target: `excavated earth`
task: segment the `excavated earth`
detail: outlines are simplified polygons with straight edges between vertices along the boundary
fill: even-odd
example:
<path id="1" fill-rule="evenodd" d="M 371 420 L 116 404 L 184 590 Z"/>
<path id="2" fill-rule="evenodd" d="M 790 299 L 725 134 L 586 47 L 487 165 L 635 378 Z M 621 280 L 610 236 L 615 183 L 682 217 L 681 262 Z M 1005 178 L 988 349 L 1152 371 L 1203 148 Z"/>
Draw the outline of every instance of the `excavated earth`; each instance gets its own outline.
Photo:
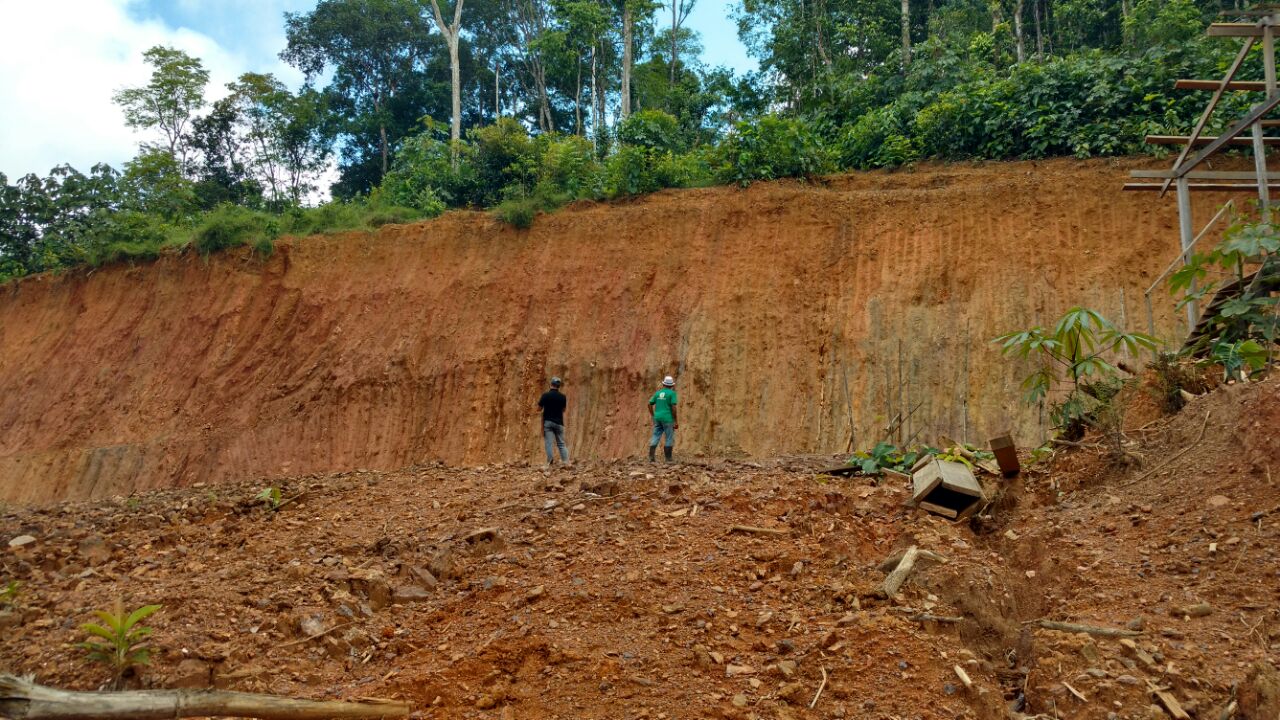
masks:
<path id="1" fill-rule="evenodd" d="M 274 513 L 255 500 L 258 483 L 216 483 L 10 511 L 0 516 L 0 582 L 20 581 L 15 606 L 0 612 L 0 670 L 33 674 L 40 682 L 89 690 L 109 680 L 108 670 L 85 661 L 78 625 L 120 597 L 128 608 L 156 602 L 153 660 L 131 683 L 154 687 L 219 687 L 315 698 L 383 697 L 408 701 L 416 718 L 568 719 L 789 718 L 1165 718 L 1170 699 L 1195 719 L 1274 720 L 1280 712 L 1280 545 L 1280 439 L 1280 382 L 1273 380 L 1215 388 L 1166 416 L 1142 387 L 1130 393 L 1123 464 L 1096 438 L 1033 465 L 1012 481 L 985 477 L 995 500 L 967 523 L 955 524 L 904 506 L 908 491 L 898 482 L 866 477 L 837 478 L 815 472 L 831 459 L 799 455 L 762 461 L 688 460 L 670 466 L 624 461 L 594 461 L 548 471 L 511 463 L 454 469 L 430 462 L 387 473 L 363 470 L 283 481 L 285 504 Z M 885 561 L 914 544 L 946 560 L 921 563 L 895 598 L 880 597 Z M 1036 621 L 1055 620 L 1129 632 L 1124 639 L 1046 629 Z"/>
<path id="2" fill-rule="evenodd" d="M 734 188 L 663 192 L 628 202 L 576 204 L 518 231 L 480 213 L 457 212 L 425 223 L 286 241 L 266 261 L 243 252 L 170 256 L 153 263 L 31 278 L 0 287 L 0 500 L 23 503 L 107 497 L 132 491 L 365 469 L 388 470 L 440 461 L 453 465 L 532 460 L 541 450 L 533 402 L 552 373 L 567 379 L 570 447 L 588 461 L 639 455 L 647 433 L 645 401 L 665 373 L 680 376 L 682 449 L 709 457 L 771 457 L 783 453 L 834 453 L 874 443 L 895 415 L 908 415 L 901 439 L 945 436 L 978 441 L 1012 428 L 1021 438 L 1044 437 L 1044 413 L 1016 402 L 1025 366 L 1000 358 L 992 337 L 1051 320 L 1073 305 L 1085 304 L 1134 329 L 1146 329 L 1143 292 L 1177 253 L 1176 213 L 1172 200 L 1119 191 L 1129 168 L 1153 165 L 1147 160 L 944 165 Z M 1162 290 L 1153 308 L 1157 332 L 1173 337 L 1177 315 Z M 1225 196 L 1197 195 L 1197 217 L 1205 221 Z"/>

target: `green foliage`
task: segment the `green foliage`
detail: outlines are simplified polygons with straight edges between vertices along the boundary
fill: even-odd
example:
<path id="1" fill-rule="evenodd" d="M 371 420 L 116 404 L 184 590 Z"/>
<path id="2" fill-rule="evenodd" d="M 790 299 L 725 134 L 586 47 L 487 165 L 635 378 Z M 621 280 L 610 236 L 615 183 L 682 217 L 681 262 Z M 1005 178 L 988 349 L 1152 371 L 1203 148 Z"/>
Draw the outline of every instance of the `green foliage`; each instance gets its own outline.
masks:
<path id="1" fill-rule="evenodd" d="M 20 584 L 17 580 L 11 580 L 0 589 L 0 608 L 12 608 L 16 606 L 19 594 Z"/>
<path id="2" fill-rule="evenodd" d="M 133 128 L 159 131 L 164 142 L 164 151 L 172 158 L 180 162 L 186 159 L 185 143 L 188 128 L 195 114 L 204 104 L 204 89 L 210 75 L 200 61 L 179 50 L 155 45 L 144 53 L 144 60 L 154 69 L 149 82 L 145 87 L 120 90 L 113 97 L 114 102 L 123 108 L 127 125 Z"/>
<path id="3" fill-rule="evenodd" d="M 918 448 L 914 450 L 901 449 L 891 443 L 882 441 L 868 451 L 859 451 L 849 458 L 848 464 L 858 467 L 860 472 L 866 475 L 876 475 L 887 469 L 903 473 L 908 473 L 922 454 L 936 451 L 931 448 Z"/>
<path id="4" fill-rule="evenodd" d="M 193 237 L 194 248 L 203 255 L 249 244 L 260 250 L 265 247 L 269 255 L 275 239 L 280 234 L 280 224 L 268 214 L 232 205 L 223 205 L 206 215 L 195 231 Z"/>
<path id="5" fill-rule="evenodd" d="M 1034 360 L 1041 366 L 1021 382 L 1028 403 L 1035 403 L 1045 399 L 1056 384 L 1065 381 L 1070 383 L 1066 396 L 1054 405 L 1051 414 L 1055 427 L 1076 428 L 1089 423 L 1099 403 L 1108 401 L 1119 389 L 1113 383 L 1119 371 L 1105 356 L 1123 351 L 1135 356 L 1140 349 L 1155 350 L 1158 340 L 1144 333 L 1128 333 L 1118 328 L 1096 311 L 1075 306 L 1067 311 L 1051 330 L 1036 327 L 1003 335 L 993 341 L 1001 344 L 1002 354 Z"/>
<path id="6" fill-rule="evenodd" d="M 807 177 L 833 170 L 830 155 L 817 132 L 807 123 L 798 119 L 769 115 L 752 122 L 738 122 L 733 131 L 720 144 L 717 155 L 717 175 L 721 181 L 745 186 L 756 180 L 769 180 L 792 177 Z"/>
<path id="7" fill-rule="evenodd" d="M 254 497 L 269 510 L 273 512 L 277 511 L 281 506 L 283 499 L 283 495 L 281 489 L 277 487 L 266 487 Z"/>
<path id="8" fill-rule="evenodd" d="M 653 109 L 637 111 L 621 122 L 618 127 L 617 134 L 619 142 L 634 147 L 649 150 L 675 152 L 681 149 L 681 135 L 677 119 L 668 112 Z"/>
<path id="9" fill-rule="evenodd" d="M 1280 298 L 1273 297 L 1269 288 L 1280 279 L 1280 233 L 1268 222 L 1250 222 L 1238 217 L 1224 234 L 1223 240 L 1209 252 L 1195 253 L 1188 263 L 1171 275 L 1169 282 L 1171 293 L 1182 294 L 1180 305 L 1205 299 L 1225 286 L 1222 282 L 1206 280 L 1213 269 L 1216 277 L 1225 274 L 1235 289 L 1235 297 L 1208 307 L 1202 322 L 1210 329 L 1200 344 L 1189 349 L 1192 354 L 1208 353 L 1212 361 L 1222 364 L 1227 375 L 1232 376 L 1247 368 L 1255 372 L 1268 365 L 1280 335 Z"/>
<path id="10" fill-rule="evenodd" d="M 87 651 L 89 660 L 106 664 L 113 670 L 115 683 L 119 684 L 128 670 L 135 666 L 149 664 L 150 652 L 146 639 L 153 632 L 151 628 L 140 625 L 141 621 L 161 609 L 161 605 L 145 605 L 126 614 L 122 600 L 117 600 L 113 611 L 94 611 L 101 624 L 89 623 L 81 625 L 81 630 L 89 635 L 90 639 L 79 644 Z"/>

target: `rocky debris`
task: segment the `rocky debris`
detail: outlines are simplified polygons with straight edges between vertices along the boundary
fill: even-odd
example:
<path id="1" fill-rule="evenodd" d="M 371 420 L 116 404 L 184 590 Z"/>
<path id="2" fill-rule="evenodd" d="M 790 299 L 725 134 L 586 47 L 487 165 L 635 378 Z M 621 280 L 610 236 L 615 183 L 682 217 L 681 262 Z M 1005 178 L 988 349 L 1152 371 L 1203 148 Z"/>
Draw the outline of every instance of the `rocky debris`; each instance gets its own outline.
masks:
<path id="1" fill-rule="evenodd" d="M 34 536 L 27 534 L 22 534 L 14 537 L 8 541 L 8 547 L 13 548 L 21 548 L 36 542 L 36 538 Z"/>

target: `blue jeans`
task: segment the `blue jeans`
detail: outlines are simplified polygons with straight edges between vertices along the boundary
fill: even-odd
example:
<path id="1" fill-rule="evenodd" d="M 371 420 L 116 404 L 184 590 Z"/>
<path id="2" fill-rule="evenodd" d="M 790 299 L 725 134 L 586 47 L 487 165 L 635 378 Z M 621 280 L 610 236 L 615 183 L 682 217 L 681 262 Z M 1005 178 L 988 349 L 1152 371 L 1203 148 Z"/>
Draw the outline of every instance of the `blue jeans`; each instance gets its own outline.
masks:
<path id="1" fill-rule="evenodd" d="M 650 443 L 650 447 L 657 447 L 661 438 L 665 435 L 665 447 L 673 447 L 675 436 L 675 432 L 674 423 L 664 422 L 655 420 L 652 437 Z"/>
<path id="2" fill-rule="evenodd" d="M 565 426 L 551 421 L 543 421 L 543 427 L 544 445 L 548 464 L 554 463 L 553 440 L 559 451 L 561 460 L 567 464 L 570 460 L 565 437 Z"/>

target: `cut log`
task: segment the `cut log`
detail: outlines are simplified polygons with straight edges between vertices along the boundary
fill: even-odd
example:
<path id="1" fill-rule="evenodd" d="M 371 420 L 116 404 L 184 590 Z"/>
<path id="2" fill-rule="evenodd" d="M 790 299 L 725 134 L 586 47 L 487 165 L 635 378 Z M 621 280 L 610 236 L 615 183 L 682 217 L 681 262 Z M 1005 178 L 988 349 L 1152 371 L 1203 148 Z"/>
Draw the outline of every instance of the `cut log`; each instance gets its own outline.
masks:
<path id="1" fill-rule="evenodd" d="M 965 688 L 969 689 L 973 687 L 973 682 L 967 672 L 959 665 L 954 665 L 953 670 L 964 686 Z"/>
<path id="2" fill-rule="evenodd" d="M 1107 637 L 1132 637 L 1141 635 L 1141 631 L 1084 625 L 1080 624 L 1061 622 L 1043 619 L 1029 622 L 1041 628 L 1051 630 L 1078 633 L 1086 633 L 1091 635 Z"/>
<path id="3" fill-rule="evenodd" d="M 882 589 L 885 596 L 891 598 L 895 596 L 912 571 L 920 552 L 918 547 L 913 545 L 907 549 L 898 565 L 886 578 L 883 584 Z"/>
<path id="4" fill-rule="evenodd" d="M 21 720 L 164 720 L 174 718 L 222 716 L 266 720 L 332 720 L 394 718 L 408 717 L 410 710 L 409 704 L 393 701 L 372 701 L 352 702 L 300 700 L 276 696 L 215 690 L 156 690 L 113 692 L 73 692 L 42 686 L 12 675 L 0 675 L 0 716 Z"/>
<path id="5" fill-rule="evenodd" d="M 1010 433 L 1006 433 L 989 440 L 989 446 L 994 455 L 1000 471 L 1004 476 L 1009 477 L 1017 475 L 1020 471 L 1020 465 L 1015 444 Z"/>
<path id="6" fill-rule="evenodd" d="M 889 573 L 900 564 L 908 549 L 904 548 L 891 554 L 876 567 L 883 573 Z M 916 562 L 929 561 L 945 564 L 949 562 L 948 558 L 926 549 L 918 549 L 918 556 Z"/>

